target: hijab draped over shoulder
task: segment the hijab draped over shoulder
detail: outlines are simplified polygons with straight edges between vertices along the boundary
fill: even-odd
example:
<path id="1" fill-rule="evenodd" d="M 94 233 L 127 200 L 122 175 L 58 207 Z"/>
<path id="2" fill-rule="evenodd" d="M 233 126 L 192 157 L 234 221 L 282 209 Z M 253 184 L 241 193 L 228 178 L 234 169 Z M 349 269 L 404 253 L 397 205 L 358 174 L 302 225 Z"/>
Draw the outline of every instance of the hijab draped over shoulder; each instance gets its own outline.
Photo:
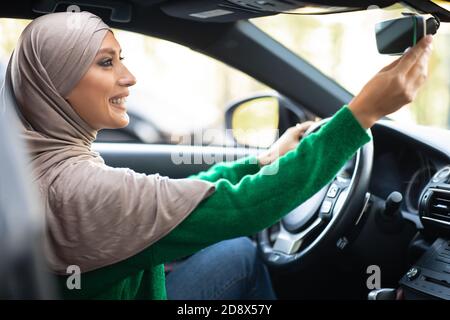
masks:
<path id="1" fill-rule="evenodd" d="M 106 165 L 99 154 L 90 149 L 97 133 L 74 110 L 65 98 L 77 84 L 90 67 L 105 36 L 110 29 L 99 17 L 88 12 L 74 13 L 63 12 L 45 15 L 35 19 L 25 28 L 11 57 L 0 97 L 3 110 L 15 110 L 19 118 L 22 135 L 28 146 L 30 164 L 33 174 L 32 180 L 37 186 L 44 205 L 46 229 L 45 251 L 49 266 L 56 274 L 65 274 L 68 265 L 78 265 L 83 273 L 118 262 L 138 253 L 166 235 L 189 215 L 199 203 L 214 191 L 214 185 L 205 181 L 189 179 L 170 179 L 162 176 L 141 174 L 125 168 L 113 168 Z"/>

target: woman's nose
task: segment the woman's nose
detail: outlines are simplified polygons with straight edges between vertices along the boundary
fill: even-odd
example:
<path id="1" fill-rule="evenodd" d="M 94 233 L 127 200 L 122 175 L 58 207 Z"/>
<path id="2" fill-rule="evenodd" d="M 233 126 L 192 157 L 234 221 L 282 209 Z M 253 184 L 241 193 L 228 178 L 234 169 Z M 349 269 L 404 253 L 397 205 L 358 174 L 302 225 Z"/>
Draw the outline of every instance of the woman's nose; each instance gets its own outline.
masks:
<path id="1" fill-rule="evenodd" d="M 125 67 L 125 72 L 123 76 L 119 79 L 119 85 L 124 86 L 128 86 L 126 87 L 132 86 L 136 84 L 136 79 L 134 75 L 127 69 Z"/>

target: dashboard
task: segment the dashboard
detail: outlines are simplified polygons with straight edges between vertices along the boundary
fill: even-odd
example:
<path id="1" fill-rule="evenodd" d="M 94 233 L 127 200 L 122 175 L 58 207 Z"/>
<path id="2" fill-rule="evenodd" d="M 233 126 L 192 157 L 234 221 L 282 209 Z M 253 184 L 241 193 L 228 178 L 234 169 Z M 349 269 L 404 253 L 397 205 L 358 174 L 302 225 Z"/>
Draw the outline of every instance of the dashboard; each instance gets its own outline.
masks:
<path id="1" fill-rule="evenodd" d="M 401 212 L 404 218 L 416 224 L 417 229 L 423 229 L 423 225 L 419 215 L 419 204 L 421 196 L 424 192 L 426 187 L 436 173 L 450 164 L 450 132 L 446 130 L 413 125 L 403 125 L 393 121 L 383 120 L 373 127 L 372 132 L 374 139 L 374 161 L 369 192 L 383 199 L 387 198 L 392 191 L 399 191 L 403 196 L 403 201 L 401 207 Z"/>
<path id="2" fill-rule="evenodd" d="M 383 271 L 383 277 L 386 287 L 396 288 L 400 285 L 408 294 L 407 299 L 432 297 L 450 299 L 450 142 L 450 131 L 446 130 L 415 125 L 407 125 L 387 120 L 381 120 L 372 129 L 374 148 L 374 158 L 370 183 L 368 192 L 374 200 L 374 205 L 364 213 L 365 220 L 355 239 L 354 248 L 351 252 L 351 257 L 359 257 L 365 266 L 375 262 Z M 403 198 L 396 217 L 383 215 L 388 197 L 395 192 L 400 192 Z M 430 216 L 439 222 L 429 220 Z"/>

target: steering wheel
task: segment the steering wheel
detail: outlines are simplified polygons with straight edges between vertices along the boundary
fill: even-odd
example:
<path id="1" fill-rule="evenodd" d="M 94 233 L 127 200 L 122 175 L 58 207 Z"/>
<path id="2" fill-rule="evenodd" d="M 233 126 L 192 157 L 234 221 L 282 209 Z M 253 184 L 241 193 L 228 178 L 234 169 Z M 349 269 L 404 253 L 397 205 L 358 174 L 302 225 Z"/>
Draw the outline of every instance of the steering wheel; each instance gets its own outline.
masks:
<path id="1" fill-rule="evenodd" d="M 326 251 L 334 247 L 342 250 L 348 243 L 347 234 L 359 221 L 368 203 L 371 194 L 367 194 L 373 162 L 373 142 L 371 141 L 357 151 L 355 155 L 344 165 L 332 182 L 327 185 L 310 198 L 288 214 L 273 226 L 262 231 L 257 234 L 258 251 L 266 264 L 275 267 L 291 267 L 313 261 L 321 256 L 324 250 Z M 331 118 L 327 118 L 310 127 L 305 136 L 320 129 Z"/>

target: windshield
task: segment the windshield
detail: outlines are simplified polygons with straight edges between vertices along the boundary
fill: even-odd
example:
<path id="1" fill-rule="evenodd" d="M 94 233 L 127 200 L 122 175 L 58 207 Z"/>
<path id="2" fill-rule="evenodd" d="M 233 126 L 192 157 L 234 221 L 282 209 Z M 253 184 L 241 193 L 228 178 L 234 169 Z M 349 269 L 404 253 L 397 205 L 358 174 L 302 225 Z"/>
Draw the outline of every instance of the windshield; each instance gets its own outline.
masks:
<path id="1" fill-rule="evenodd" d="M 357 94 L 365 83 L 369 80 L 383 67 L 397 58 L 390 56 L 383 56 L 377 52 L 374 27 L 377 22 L 401 17 L 401 13 L 409 10 L 398 5 L 382 10 L 375 8 L 364 11 L 318 16 L 307 16 L 280 14 L 274 16 L 252 19 L 253 23 L 323 72 L 328 76 L 334 79 L 353 94 Z M 392 118 L 399 121 L 446 128 L 450 128 L 450 31 L 450 23 L 442 23 L 434 41 L 434 51 L 430 61 L 429 78 L 415 101 L 409 106 L 390 116 Z"/>

